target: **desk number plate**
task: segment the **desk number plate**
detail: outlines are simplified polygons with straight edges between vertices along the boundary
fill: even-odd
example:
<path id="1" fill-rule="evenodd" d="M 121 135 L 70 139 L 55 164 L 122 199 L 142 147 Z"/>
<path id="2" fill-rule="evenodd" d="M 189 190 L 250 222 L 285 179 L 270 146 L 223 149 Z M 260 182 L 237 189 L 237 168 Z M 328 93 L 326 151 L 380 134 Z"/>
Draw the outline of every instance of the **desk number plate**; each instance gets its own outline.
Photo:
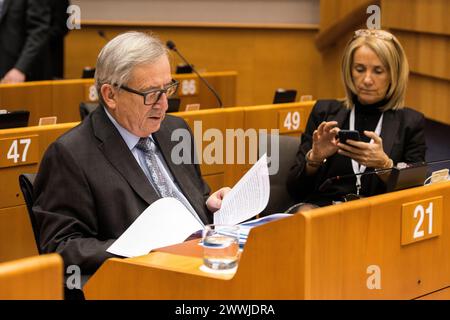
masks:
<path id="1" fill-rule="evenodd" d="M 38 141 L 38 135 L 32 135 L 30 136 L 25 136 L 15 137 L 0 139 L 0 168 L 19 166 L 37 163 L 38 161 L 39 146 Z"/>
<path id="2" fill-rule="evenodd" d="M 292 109 L 294 110 L 283 110 L 278 112 L 279 122 L 278 129 L 279 127 L 280 133 L 301 132 L 301 125 L 302 125 L 301 121 L 305 121 L 304 116 L 304 114 L 303 110 L 298 110 Z"/>
<path id="3" fill-rule="evenodd" d="M 442 196 L 409 203 L 407 203 L 402 205 L 402 217 L 401 244 L 405 245 L 424 240 L 438 236 L 442 233 L 443 205 L 443 200 Z"/>

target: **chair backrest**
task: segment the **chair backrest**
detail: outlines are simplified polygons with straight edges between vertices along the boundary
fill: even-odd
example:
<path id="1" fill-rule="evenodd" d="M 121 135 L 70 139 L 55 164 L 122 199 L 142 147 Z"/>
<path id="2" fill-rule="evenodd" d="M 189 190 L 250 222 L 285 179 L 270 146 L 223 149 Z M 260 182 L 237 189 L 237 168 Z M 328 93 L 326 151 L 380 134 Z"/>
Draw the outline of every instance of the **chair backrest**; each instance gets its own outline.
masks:
<path id="1" fill-rule="evenodd" d="M 179 97 L 169 97 L 168 100 L 168 108 L 167 112 L 170 113 L 174 112 L 178 112 L 180 107 L 180 103 L 181 101 Z"/>
<path id="2" fill-rule="evenodd" d="M 39 236 L 39 232 L 38 232 L 36 220 L 32 209 L 34 201 L 33 190 L 33 185 L 36 175 L 37 174 L 19 174 L 19 183 L 27 208 L 34 235 L 39 254 L 40 253 Z"/>
<path id="3" fill-rule="evenodd" d="M 296 155 L 300 142 L 300 138 L 291 136 L 279 135 L 279 161 L 277 173 L 270 175 L 270 194 L 269 203 L 260 215 L 262 216 L 277 213 L 283 212 L 292 205 L 296 203 L 296 202 L 290 195 L 287 189 L 287 179 L 290 169 L 293 165 L 295 163 Z M 269 157 L 273 154 L 271 148 L 271 135 L 267 135 L 267 153 Z"/>
<path id="4" fill-rule="evenodd" d="M 0 263 L 0 300 L 33 299 L 45 300 L 50 299 L 55 300 L 59 300 L 63 299 L 63 259 L 57 254 L 48 254 L 46 255 L 36 256 Z"/>
<path id="5" fill-rule="evenodd" d="M 81 120 L 82 120 L 86 117 L 93 111 L 98 107 L 98 103 L 82 102 L 81 102 L 79 107 L 80 115 Z"/>

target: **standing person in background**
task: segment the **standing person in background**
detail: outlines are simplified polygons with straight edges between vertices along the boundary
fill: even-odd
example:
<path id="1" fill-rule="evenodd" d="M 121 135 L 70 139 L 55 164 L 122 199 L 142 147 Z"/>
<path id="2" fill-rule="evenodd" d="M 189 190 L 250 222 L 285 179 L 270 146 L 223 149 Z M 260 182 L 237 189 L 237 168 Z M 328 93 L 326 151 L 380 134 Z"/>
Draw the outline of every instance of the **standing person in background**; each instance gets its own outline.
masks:
<path id="1" fill-rule="evenodd" d="M 69 16 L 67 9 L 70 5 L 70 0 L 50 0 L 51 11 L 51 15 L 50 34 L 49 46 L 51 61 L 51 75 L 52 79 L 64 79 L 64 38 L 67 34 L 69 30 L 67 26 L 67 20 Z"/>
<path id="2" fill-rule="evenodd" d="M 0 83 L 18 83 L 26 81 L 51 79 L 48 51 L 48 43 L 51 17 L 50 8 L 48 0 L 0 0 Z"/>

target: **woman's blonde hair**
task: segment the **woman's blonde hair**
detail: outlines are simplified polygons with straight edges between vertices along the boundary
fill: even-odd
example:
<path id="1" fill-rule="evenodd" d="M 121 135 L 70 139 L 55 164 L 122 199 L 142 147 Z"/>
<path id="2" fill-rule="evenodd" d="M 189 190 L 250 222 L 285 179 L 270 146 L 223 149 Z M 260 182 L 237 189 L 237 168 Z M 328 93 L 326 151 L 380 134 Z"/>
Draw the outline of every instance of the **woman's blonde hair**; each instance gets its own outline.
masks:
<path id="1" fill-rule="evenodd" d="M 354 36 L 348 43 L 345 49 L 341 66 L 341 73 L 346 92 L 346 96 L 344 103 L 347 108 L 353 108 L 353 101 L 352 97 L 357 94 L 352 75 L 353 59 L 355 51 L 362 46 L 366 46 L 374 51 L 390 75 L 390 85 L 385 97 L 387 102 L 382 109 L 384 111 L 394 109 L 402 108 L 404 104 L 407 85 L 409 72 L 409 68 L 407 59 L 403 49 L 397 38 L 389 32 L 383 30 L 369 29 L 362 29 L 355 32 Z"/>

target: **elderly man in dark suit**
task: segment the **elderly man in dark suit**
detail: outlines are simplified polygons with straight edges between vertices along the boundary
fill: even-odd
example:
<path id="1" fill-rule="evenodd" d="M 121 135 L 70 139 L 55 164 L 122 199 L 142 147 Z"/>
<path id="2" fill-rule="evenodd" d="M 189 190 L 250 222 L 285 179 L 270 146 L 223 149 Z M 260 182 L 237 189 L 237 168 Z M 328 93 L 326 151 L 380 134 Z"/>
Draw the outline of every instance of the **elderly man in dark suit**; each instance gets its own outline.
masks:
<path id="1" fill-rule="evenodd" d="M 0 0 L 0 83 L 16 83 L 26 81 L 51 79 L 51 66 L 48 57 L 48 45 L 51 15 L 50 8 L 48 0 Z"/>
<path id="2" fill-rule="evenodd" d="M 189 128 L 183 119 L 165 114 L 168 107 L 167 97 L 176 91 L 177 83 L 172 80 L 166 47 L 155 37 L 139 32 L 128 32 L 114 38 L 103 48 L 98 57 L 95 78 L 101 105 L 78 126 L 62 136 L 47 149 L 35 181 L 35 203 L 33 208 L 38 225 L 42 252 L 59 252 L 67 265 L 79 265 L 83 274 L 91 274 L 111 255 L 106 250 L 150 204 L 162 197 L 170 196 L 179 199 L 199 221 L 205 224 L 212 222 L 212 213 L 218 209 L 229 188 L 222 188 L 210 196 L 210 189 L 202 178 L 198 164 L 192 163 L 176 164 L 170 153 L 177 142 L 171 141 L 171 133 L 176 129 L 184 128 L 190 136 Z M 192 144 L 191 159 L 194 159 L 195 149 Z"/>

